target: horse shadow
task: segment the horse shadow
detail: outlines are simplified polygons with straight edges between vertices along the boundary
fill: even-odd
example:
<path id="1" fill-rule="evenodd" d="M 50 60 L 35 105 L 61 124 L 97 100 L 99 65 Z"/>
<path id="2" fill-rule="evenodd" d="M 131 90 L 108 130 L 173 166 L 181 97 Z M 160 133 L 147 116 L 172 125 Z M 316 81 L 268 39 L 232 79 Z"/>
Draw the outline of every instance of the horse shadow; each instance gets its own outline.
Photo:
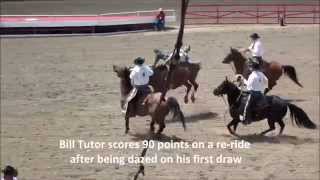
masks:
<path id="1" fill-rule="evenodd" d="M 307 100 L 304 99 L 283 99 L 284 101 L 289 103 L 298 102 L 303 102 Z"/>
<path id="2" fill-rule="evenodd" d="M 286 135 L 272 136 L 268 136 L 257 134 L 251 134 L 247 135 L 240 135 L 236 137 L 233 137 L 233 140 L 244 140 L 249 142 L 250 143 L 264 143 L 279 144 L 283 143 L 288 144 L 298 145 L 310 143 L 314 143 L 316 142 L 314 139 L 310 138 L 299 138 L 296 136 Z"/>
<path id="3" fill-rule="evenodd" d="M 146 139 L 162 142 L 186 142 L 187 140 L 181 138 L 174 135 L 170 136 L 164 134 L 158 135 L 153 133 L 147 132 L 149 133 L 137 133 L 129 134 L 134 137 L 130 140 L 137 141 L 148 140 Z"/>
<path id="4" fill-rule="evenodd" d="M 188 123 L 193 123 L 204 120 L 209 120 L 217 117 L 218 115 L 217 113 L 211 112 L 203 112 L 201 113 L 194 114 L 187 116 L 185 116 L 185 122 Z M 176 120 L 172 120 L 170 121 L 166 121 L 166 123 L 174 123 L 178 121 Z"/>

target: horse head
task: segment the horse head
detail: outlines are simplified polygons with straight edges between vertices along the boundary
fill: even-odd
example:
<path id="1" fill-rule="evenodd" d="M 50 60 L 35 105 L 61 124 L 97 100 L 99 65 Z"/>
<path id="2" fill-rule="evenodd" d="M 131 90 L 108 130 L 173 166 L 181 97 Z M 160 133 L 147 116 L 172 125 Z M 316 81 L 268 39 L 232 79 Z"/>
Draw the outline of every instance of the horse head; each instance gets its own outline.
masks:
<path id="1" fill-rule="evenodd" d="M 230 53 L 226 56 L 222 62 L 222 63 L 226 64 L 230 64 L 229 63 L 243 59 L 244 59 L 244 58 L 241 52 L 238 50 L 234 48 L 230 47 Z"/>
<path id="2" fill-rule="evenodd" d="M 230 81 L 229 80 L 227 76 L 226 77 L 226 78 L 219 86 L 214 89 L 213 94 L 216 96 L 221 96 L 225 94 L 227 94 L 235 88 L 233 87 L 237 87 Z"/>
<path id="3" fill-rule="evenodd" d="M 132 88 L 132 86 L 130 80 L 130 69 L 127 67 L 126 66 L 122 67 L 115 65 L 113 65 L 113 70 L 117 75 L 120 79 L 121 80 L 120 83 L 121 93 L 123 96 L 130 92 L 130 91 Z"/>
<path id="4" fill-rule="evenodd" d="M 129 67 L 123 67 L 115 65 L 113 65 L 113 70 L 117 75 L 120 79 L 125 79 L 123 78 L 129 77 L 130 71 L 128 68 Z"/>

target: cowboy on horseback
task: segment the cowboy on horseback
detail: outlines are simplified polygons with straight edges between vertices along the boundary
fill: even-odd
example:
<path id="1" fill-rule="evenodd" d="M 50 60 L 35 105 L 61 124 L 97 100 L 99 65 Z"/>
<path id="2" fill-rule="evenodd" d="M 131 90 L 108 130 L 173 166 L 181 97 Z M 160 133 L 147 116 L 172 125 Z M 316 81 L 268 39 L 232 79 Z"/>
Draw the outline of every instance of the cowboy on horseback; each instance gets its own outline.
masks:
<path id="1" fill-rule="evenodd" d="M 251 71 L 251 73 L 248 78 L 248 80 L 245 79 L 238 75 L 237 79 L 239 80 L 243 79 L 244 83 L 246 86 L 249 93 L 249 94 L 244 110 L 243 116 L 240 115 L 240 120 L 245 124 L 249 124 L 252 122 L 253 114 L 253 107 L 257 105 L 257 102 L 262 101 L 264 98 L 264 91 L 265 89 L 268 85 L 268 79 L 261 70 L 261 66 L 257 59 L 249 59 L 249 67 Z"/>
<path id="2" fill-rule="evenodd" d="M 248 48 L 244 50 L 245 54 L 246 52 L 250 52 L 253 59 L 257 60 L 261 66 L 263 62 L 263 61 L 262 57 L 264 52 L 264 50 L 261 40 L 260 36 L 256 33 L 254 33 L 250 35 L 250 37 L 252 41 L 252 42 Z"/>
<path id="3" fill-rule="evenodd" d="M 128 96 L 127 95 L 126 101 L 123 106 L 123 112 L 126 113 L 127 111 L 128 103 L 138 94 L 140 94 L 144 96 L 148 95 L 151 91 L 151 90 L 149 87 L 149 82 L 150 76 L 154 75 L 153 74 L 153 71 L 149 66 L 144 64 L 145 60 L 144 58 L 140 57 L 139 57 L 134 60 L 134 64 L 135 66 L 131 69 L 130 76 L 131 84 L 133 87 L 131 91 Z"/>
<path id="4" fill-rule="evenodd" d="M 189 55 L 190 54 L 188 54 L 191 49 L 190 45 L 186 46 L 183 46 L 185 47 L 181 48 L 179 53 L 180 59 L 179 61 L 182 63 L 191 63 L 191 59 Z M 165 64 L 166 64 L 171 60 L 173 55 L 175 54 L 173 52 L 171 53 L 167 56 L 165 60 Z"/>

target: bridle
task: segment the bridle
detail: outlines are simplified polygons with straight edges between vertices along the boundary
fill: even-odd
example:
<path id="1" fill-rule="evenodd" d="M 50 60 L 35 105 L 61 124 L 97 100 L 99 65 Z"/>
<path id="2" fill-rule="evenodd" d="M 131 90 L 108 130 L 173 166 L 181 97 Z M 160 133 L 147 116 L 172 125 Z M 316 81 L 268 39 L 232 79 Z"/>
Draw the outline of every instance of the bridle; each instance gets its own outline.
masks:
<path id="1" fill-rule="evenodd" d="M 233 104 L 229 105 L 228 104 L 225 99 L 224 96 L 225 95 L 219 95 L 223 100 L 223 101 L 225 104 L 227 108 L 226 109 L 224 113 L 224 119 L 225 125 L 227 125 L 226 122 L 226 115 L 229 110 L 230 112 L 230 108 L 231 110 L 240 99 L 243 93 L 243 91 L 244 90 L 240 89 L 240 92 L 237 98 L 236 99 L 236 100 Z"/>

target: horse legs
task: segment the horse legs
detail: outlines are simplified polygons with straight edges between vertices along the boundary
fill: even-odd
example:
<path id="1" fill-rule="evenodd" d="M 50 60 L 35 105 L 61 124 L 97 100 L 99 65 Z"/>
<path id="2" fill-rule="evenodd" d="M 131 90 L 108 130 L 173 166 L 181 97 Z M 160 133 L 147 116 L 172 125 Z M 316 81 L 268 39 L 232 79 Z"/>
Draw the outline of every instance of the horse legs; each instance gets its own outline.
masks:
<path id="1" fill-rule="evenodd" d="M 233 127 L 234 134 L 236 131 L 237 127 L 239 123 L 239 121 L 235 123 Z"/>
<path id="2" fill-rule="evenodd" d="M 239 122 L 239 120 L 237 119 L 233 119 L 227 126 L 228 129 L 231 134 L 237 136 L 237 134 L 235 133 L 237 126 Z M 232 125 L 234 130 L 231 129 L 231 127 Z"/>
<path id="3" fill-rule="evenodd" d="M 130 130 L 129 125 L 129 116 L 126 116 L 125 119 L 125 126 L 126 128 L 125 133 L 127 134 L 129 131 Z"/>
<path id="4" fill-rule="evenodd" d="M 187 88 L 186 91 L 186 95 L 184 97 L 184 101 L 187 105 L 188 101 L 188 99 L 189 93 L 191 89 L 192 86 L 188 81 L 184 83 L 185 87 Z"/>
<path id="5" fill-rule="evenodd" d="M 157 132 L 157 135 L 160 135 L 166 126 L 164 122 L 164 118 L 160 123 L 157 124 L 159 124 L 159 128 Z"/>
<path id="6" fill-rule="evenodd" d="M 279 124 L 281 129 L 280 130 L 279 134 L 277 135 L 281 135 L 284 129 L 285 125 L 282 119 L 278 121 L 278 125 Z"/>
<path id="7" fill-rule="evenodd" d="M 154 133 L 155 127 L 154 128 L 155 121 L 153 117 L 150 124 L 150 132 L 153 133 Z"/>
<path id="8" fill-rule="evenodd" d="M 199 85 L 195 80 L 191 80 L 190 83 L 193 85 L 194 89 L 194 90 L 191 95 L 191 99 L 194 104 L 195 101 L 195 93 L 197 90 L 199 86 Z"/>
<path id="9" fill-rule="evenodd" d="M 261 134 L 260 132 L 260 135 L 264 135 L 269 132 L 275 130 L 275 121 L 274 121 L 270 119 L 268 119 L 268 121 L 269 129 L 265 131 L 264 130 Z"/>

